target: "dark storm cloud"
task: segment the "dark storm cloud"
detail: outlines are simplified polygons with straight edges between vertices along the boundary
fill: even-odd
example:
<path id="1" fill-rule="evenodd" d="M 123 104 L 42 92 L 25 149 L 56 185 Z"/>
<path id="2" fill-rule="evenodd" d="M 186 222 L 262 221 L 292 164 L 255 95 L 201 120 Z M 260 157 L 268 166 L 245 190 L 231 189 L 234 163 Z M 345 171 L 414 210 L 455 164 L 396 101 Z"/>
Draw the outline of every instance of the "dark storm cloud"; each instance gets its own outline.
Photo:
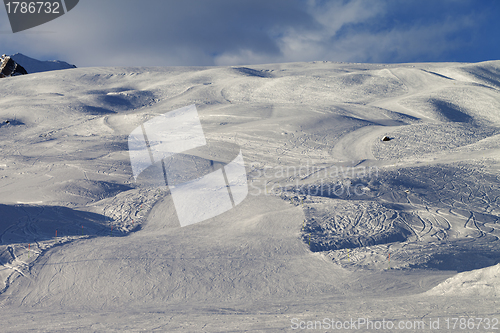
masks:
<path id="1" fill-rule="evenodd" d="M 303 29 L 314 28 L 315 20 L 305 10 L 305 3 L 293 0 L 280 0 L 266 1 L 262 0 L 244 1 L 210 0 L 167 1 L 107 0 L 88 0 L 80 3 L 78 8 L 59 20 L 43 27 L 54 31 L 54 34 L 42 34 L 34 37 L 27 34 L 23 37 L 47 52 L 55 45 L 64 43 L 68 49 L 72 48 L 79 52 L 69 51 L 75 57 L 96 55 L 102 57 L 97 63 L 107 65 L 131 63 L 130 59 L 139 65 L 153 64 L 158 65 L 174 64 L 179 65 L 197 64 L 202 65 L 213 65 L 216 56 L 240 49 L 247 49 L 259 54 L 279 56 L 281 51 L 275 36 L 286 27 L 293 26 Z M 87 65 L 91 65 L 94 61 L 82 61 Z"/>

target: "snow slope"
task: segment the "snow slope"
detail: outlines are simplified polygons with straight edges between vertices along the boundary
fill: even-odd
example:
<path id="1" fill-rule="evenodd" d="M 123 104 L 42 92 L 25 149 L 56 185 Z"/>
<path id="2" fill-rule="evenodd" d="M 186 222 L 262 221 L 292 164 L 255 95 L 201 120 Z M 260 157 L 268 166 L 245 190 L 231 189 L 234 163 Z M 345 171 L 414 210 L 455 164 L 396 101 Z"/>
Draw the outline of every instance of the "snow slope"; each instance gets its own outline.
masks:
<path id="1" fill-rule="evenodd" d="M 76 68 L 76 66 L 63 61 L 56 60 L 46 61 L 42 61 L 35 59 L 31 58 L 20 53 L 18 53 L 11 56 L 13 60 L 25 68 L 29 74 L 50 71 L 66 69 Z"/>
<path id="2" fill-rule="evenodd" d="M 460 273 L 450 278 L 425 293 L 431 295 L 457 295 L 473 297 L 498 297 L 500 294 L 500 264 L 481 269 Z"/>
<path id="3" fill-rule="evenodd" d="M 3 328 L 11 332 L 31 330 L 57 332 L 77 331 L 260 332 L 289 332 L 294 320 L 369 318 L 376 320 L 410 321 L 463 316 L 498 317 L 494 293 L 472 294 L 490 283 L 500 262 L 499 221 L 500 93 L 500 61 L 473 64 L 441 63 L 379 65 L 319 62 L 280 64 L 247 67 L 91 68 L 47 72 L 32 76 L 13 77 L 0 81 L 0 265 L 0 304 Z M 222 160 L 229 160 L 229 146 L 241 146 L 250 185 L 248 198 L 232 210 L 204 222 L 180 228 L 168 188 L 153 188 L 133 179 L 126 140 L 130 132 L 152 117 L 192 104 L 197 106 L 205 135 Z M 205 155 L 193 151 L 199 161 L 207 160 Z M 394 140 L 382 143 L 385 134 Z M 368 330 L 358 327 L 352 332 Z"/>

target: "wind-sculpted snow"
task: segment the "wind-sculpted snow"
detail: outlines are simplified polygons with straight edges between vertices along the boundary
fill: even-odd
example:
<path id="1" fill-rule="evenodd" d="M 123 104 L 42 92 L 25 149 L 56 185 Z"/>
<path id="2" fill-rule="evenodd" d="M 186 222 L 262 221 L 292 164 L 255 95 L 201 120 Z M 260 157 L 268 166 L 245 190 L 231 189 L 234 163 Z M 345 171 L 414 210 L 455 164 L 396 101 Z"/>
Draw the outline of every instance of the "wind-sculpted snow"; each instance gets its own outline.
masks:
<path id="1" fill-rule="evenodd" d="M 352 64 L 321 62 L 232 67 L 120 68 L 80 68 L 3 79 L 0 83 L 0 285 L 1 331 L 166 331 L 171 332 L 290 331 L 290 320 L 333 317 L 348 321 L 352 316 L 399 320 L 426 320 L 456 316 L 495 315 L 496 299 L 488 297 L 488 285 L 496 273 L 488 270 L 500 262 L 500 93 L 500 61 L 473 64 L 439 63 L 413 64 Z M 126 141 L 131 132 L 157 116 L 195 103 L 211 155 L 199 149 L 185 152 L 186 167 L 176 180 L 189 181 L 211 170 L 213 164 L 230 162 L 232 147 L 241 147 L 248 176 L 248 197 L 235 208 L 206 221 L 181 229 L 169 187 L 153 187 L 146 171 L 135 181 Z M 472 277 L 464 275 L 440 284 L 457 273 L 475 270 Z M 466 284 L 466 298 L 454 298 Z M 487 296 L 474 297 L 473 289 Z"/>
<path id="2" fill-rule="evenodd" d="M 478 81 L 486 85 L 491 87 L 500 88 L 500 67 L 497 61 L 491 61 L 478 64 L 472 64 L 461 67 L 460 70 L 463 72 L 473 80 Z"/>

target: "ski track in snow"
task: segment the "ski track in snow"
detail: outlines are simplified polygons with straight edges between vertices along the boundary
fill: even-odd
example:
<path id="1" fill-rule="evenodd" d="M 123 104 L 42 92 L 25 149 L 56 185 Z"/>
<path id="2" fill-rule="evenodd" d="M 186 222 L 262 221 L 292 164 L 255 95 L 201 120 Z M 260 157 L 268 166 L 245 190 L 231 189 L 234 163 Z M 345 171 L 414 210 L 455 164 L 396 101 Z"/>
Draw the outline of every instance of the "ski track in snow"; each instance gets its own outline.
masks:
<path id="1" fill-rule="evenodd" d="M 441 318 L 456 316 L 495 316 L 495 298 L 488 297 L 500 258 L 500 163 L 500 61 L 474 64 L 343 64 L 323 62 L 263 65 L 248 67 L 184 68 L 91 68 L 42 73 L 1 80 L 0 115 L 10 123 L 0 122 L 2 153 L 0 165 L 0 305 L 4 315 L 1 326 L 11 332 L 30 330 L 52 331 L 108 331 L 231 332 L 290 332 L 290 319 L 319 320 L 327 316 L 342 319 L 365 317 L 395 320 Z M 202 223 L 180 229 L 168 188 L 150 188 L 133 180 L 128 154 L 127 136 L 136 127 L 155 116 L 194 103 L 197 107 L 207 140 L 217 146 L 220 160 L 227 160 L 231 144 L 242 147 L 250 185 L 248 198 L 234 209 Z M 478 299 L 471 290 L 482 291 Z M 393 139 L 382 143 L 383 136 Z"/>

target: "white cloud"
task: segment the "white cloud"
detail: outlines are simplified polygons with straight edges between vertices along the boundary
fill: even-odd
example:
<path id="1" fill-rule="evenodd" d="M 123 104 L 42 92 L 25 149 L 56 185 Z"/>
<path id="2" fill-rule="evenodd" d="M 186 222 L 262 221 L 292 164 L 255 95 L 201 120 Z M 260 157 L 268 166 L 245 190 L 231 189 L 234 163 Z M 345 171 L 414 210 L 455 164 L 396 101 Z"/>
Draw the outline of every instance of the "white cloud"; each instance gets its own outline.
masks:
<path id="1" fill-rule="evenodd" d="M 450 38 L 451 35 L 475 24 L 469 15 L 457 17 L 449 17 L 431 24 L 396 25 L 390 29 L 376 31 L 364 29 L 356 26 L 370 20 L 375 21 L 383 18 L 388 8 L 385 2 L 379 1 L 356 0 L 348 2 L 328 2 L 324 3 L 316 0 L 310 0 L 308 11 L 318 24 L 314 28 L 304 27 L 299 29 L 294 27 L 285 27 L 278 35 L 277 41 L 281 55 L 270 57 L 247 50 L 237 50 L 222 54 L 217 59 L 217 64 L 246 64 L 268 62 L 284 62 L 325 60 L 351 62 L 401 62 L 436 59 L 445 52 L 459 48 L 463 43 Z"/>
<path id="2" fill-rule="evenodd" d="M 359 0 L 355 0 L 344 3 L 338 1 L 328 2 L 322 4 L 316 0 L 309 0 L 309 11 L 312 15 L 322 26 L 322 35 L 325 37 L 329 37 L 333 36 L 343 27 L 347 24 L 352 24 L 364 22 L 366 20 L 375 17 L 384 12 L 385 8 L 385 2 L 381 1 Z"/>

